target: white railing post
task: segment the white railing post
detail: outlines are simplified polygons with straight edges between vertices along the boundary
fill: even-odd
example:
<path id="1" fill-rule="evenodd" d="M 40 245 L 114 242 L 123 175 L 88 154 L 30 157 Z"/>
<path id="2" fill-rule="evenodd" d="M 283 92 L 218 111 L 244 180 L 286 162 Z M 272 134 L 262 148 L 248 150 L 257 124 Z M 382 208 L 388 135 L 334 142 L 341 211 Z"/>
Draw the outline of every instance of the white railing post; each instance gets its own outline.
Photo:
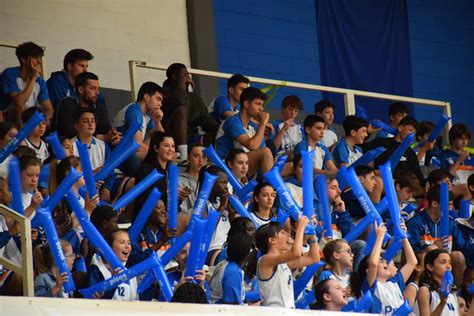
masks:
<path id="1" fill-rule="evenodd" d="M 19 275 L 21 275 L 23 283 L 23 296 L 34 297 L 34 286 L 33 263 L 32 251 L 31 228 L 31 224 L 29 219 L 0 203 L 0 214 L 6 217 L 10 217 L 20 225 L 20 233 L 22 262 L 21 266 L 17 266 L 14 262 L 4 257 L 0 257 L 0 264 L 4 265 L 8 269 Z"/>
<path id="2" fill-rule="evenodd" d="M 355 104 L 355 97 L 353 93 L 349 93 L 349 92 L 344 94 L 344 102 L 345 114 L 346 116 L 351 115 L 355 115 L 356 111 Z"/>

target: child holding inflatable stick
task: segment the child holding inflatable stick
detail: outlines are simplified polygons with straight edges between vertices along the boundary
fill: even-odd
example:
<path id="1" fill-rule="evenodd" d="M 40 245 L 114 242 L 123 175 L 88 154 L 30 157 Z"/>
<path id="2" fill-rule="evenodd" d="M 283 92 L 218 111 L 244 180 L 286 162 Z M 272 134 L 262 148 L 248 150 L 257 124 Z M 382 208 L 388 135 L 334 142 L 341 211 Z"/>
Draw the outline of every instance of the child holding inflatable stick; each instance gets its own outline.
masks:
<path id="1" fill-rule="evenodd" d="M 13 123 L 5 121 L 4 122 L 0 122 L 0 150 L 1 150 L 16 136 L 18 132 L 18 129 Z M 8 155 L 6 159 L 2 162 L 0 164 L 0 177 L 2 177 L 6 179 L 8 176 L 8 172 L 9 160 L 11 159 L 12 155 Z"/>
<path id="2" fill-rule="evenodd" d="M 137 280 L 133 277 L 126 280 L 116 277 L 118 286 L 114 286 L 112 289 L 106 288 L 97 291 L 91 290 L 82 290 L 81 293 L 87 297 L 101 298 L 102 297 L 109 299 L 132 301 L 138 299 L 137 286 Z M 114 254 L 122 264 L 122 267 L 125 265 L 131 252 L 131 246 L 127 231 L 122 230 L 114 230 L 105 237 L 108 245 L 112 250 Z M 99 284 L 103 281 L 113 277 L 125 269 L 118 267 L 114 268 L 108 262 L 101 260 L 96 255 L 92 261 L 88 271 L 88 283 L 90 287 Z M 110 284 L 113 285 L 112 281 Z"/>
<path id="3" fill-rule="evenodd" d="M 34 249 L 35 273 L 36 276 L 34 285 L 35 289 L 35 296 L 42 297 L 59 297 L 66 298 L 70 297 L 69 291 L 65 289 L 65 285 L 72 282 L 70 271 L 73 266 L 75 255 L 72 250 L 71 246 L 68 241 L 61 240 L 57 240 L 58 244 L 53 247 L 59 246 L 57 250 L 61 252 L 67 267 L 68 271 L 61 272 L 54 260 L 50 245 L 51 244 L 39 245 Z"/>
<path id="4" fill-rule="evenodd" d="M 41 163 L 44 163 L 47 158 L 48 160 L 49 154 L 48 145 L 42 138 L 46 131 L 46 120 L 43 120 L 38 124 L 26 138 L 22 141 L 20 145 L 26 146 L 34 150 L 37 158 L 41 159 Z M 35 113 L 40 112 L 43 114 L 45 113 L 39 108 L 32 107 L 25 110 L 21 115 L 23 123 L 25 123 L 31 119 Z"/>
<path id="5" fill-rule="evenodd" d="M 416 257 L 407 239 L 405 237 L 402 242 L 404 251 L 406 256 L 406 263 L 395 276 L 389 267 L 388 262 L 380 257 L 383 240 L 386 233 L 386 228 L 383 223 L 378 225 L 376 220 L 374 223 L 376 238 L 375 244 L 370 255 L 364 258 L 359 265 L 358 271 L 353 273 L 350 278 L 350 283 L 353 293 L 356 297 L 360 297 L 363 292 L 370 290 L 374 298 L 374 301 L 369 311 L 373 313 L 393 313 L 404 305 L 403 294 L 405 290 L 405 283 L 408 279 L 413 271 L 417 263 Z M 404 224 L 400 224 L 404 230 Z"/>
<path id="6" fill-rule="evenodd" d="M 19 162 L 21 174 L 22 194 L 22 204 L 24 208 L 24 213 L 26 217 L 33 218 L 35 213 L 35 210 L 39 207 L 43 200 L 43 196 L 41 194 L 38 190 L 38 179 L 41 167 L 41 162 L 38 158 L 31 156 L 26 155 L 19 158 Z"/>
<path id="7" fill-rule="evenodd" d="M 427 195 L 428 203 L 429 206 L 423 211 L 412 217 L 407 223 L 409 238 L 411 244 L 415 250 L 419 250 L 426 246 L 433 244 L 442 249 L 447 249 L 450 254 L 452 262 L 455 281 L 456 285 L 460 286 L 462 282 L 462 272 L 465 267 L 466 261 L 463 253 L 457 249 L 452 252 L 452 242 L 453 235 L 457 235 L 457 228 L 453 220 L 449 216 L 448 202 L 444 202 L 449 199 L 446 182 L 441 183 L 447 188 L 443 189 L 444 194 L 441 194 L 441 189 L 437 186 L 431 188 Z M 445 213 L 445 221 L 441 221 L 441 213 Z M 442 197 L 443 203 L 440 202 Z M 440 208 L 443 204 L 443 209 Z"/>
<path id="8" fill-rule="evenodd" d="M 61 243 L 59 238 L 52 217 L 50 209 L 38 209 L 38 215 L 43 226 L 50 246 L 50 250 L 54 263 L 57 268 L 56 276 L 61 276 L 60 282 L 65 293 L 68 293 L 76 289 L 72 278 L 71 272 L 75 257 L 75 255 L 69 242 L 67 242 L 66 246 L 61 247 Z M 47 267 L 51 269 L 53 267 L 49 266 Z M 67 257 L 65 252 L 67 252 Z"/>
<path id="9" fill-rule="evenodd" d="M 4 161 L 20 144 L 25 138 L 29 136 L 32 131 L 45 119 L 44 115 L 37 111 L 36 111 L 24 126 L 18 131 L 17 135 L 10 140 L 4 147 L 0 152 L 0 163 Z"/>
<path id="10" fill-rule="evenodd" d="M 290 247 L 291 238 L 280 224 L 273 222 L 262 226 L 257 230 L 256 237 L 256 245 L 263 255 L 259 260 L 257 266 L 258 285 L 263 306 L 277 306 L 282 307 L 295 308 L 295 302 L 293 292 L 293 284 L 292 280 L 291 269 L 304 267 L 320 261 L 319 248 L 316 239 L 314 235 L 309 236 L 310 251 L 306 254 L 301 256 L 305 229 L 309 222 L 307 216 L 299 216 L 297 224 L 296 233 L 293 245 Z"/>
<path id="11" fill-rule="evenodd" d="M 459 315 L 459 309 L 457 300 L 455 295 L 449 291 L 443 291 L 444 278 L 447 273 L 449 275 L 452 269 L 450 256 L 447 250 L 443 249 L 434 249 L 426 253 L 424 260 L 424 271 L 420 278 L 420 287 L 418 296 L 419 314 L 423 316 L 433 315 L 437 316 L 442 315 Z M 450 285 L 444 288 L 450 288 Z M 452 279 L 450 283 L 452 284 Z"/>

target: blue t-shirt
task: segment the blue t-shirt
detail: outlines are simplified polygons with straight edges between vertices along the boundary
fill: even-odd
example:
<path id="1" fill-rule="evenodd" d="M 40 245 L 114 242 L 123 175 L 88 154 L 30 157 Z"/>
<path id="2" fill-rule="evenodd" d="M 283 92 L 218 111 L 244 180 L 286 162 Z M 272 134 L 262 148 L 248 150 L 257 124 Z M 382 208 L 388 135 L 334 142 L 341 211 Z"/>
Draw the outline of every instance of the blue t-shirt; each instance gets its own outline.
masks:
<path id="1" fill-rule="evenodd" d="M 28 83 L 23 81 L 20 75 L 20 67 L 12 67 L 4 70 L 2 74 L 2 81 L 3 89 L 2 93 L 7 96 L 12 93 L 19 93 L 25 89 Z M 33 91 L 30 97 L 25 104 L 26 108 L 37 106 L 42 102 L 50 99 L 46 83 L 40 75 L 36 80 L 36 82 Z"/>
<path id="2" fill-rule="evenodd" d="M 355 144 L 354 149 L 350 148 L 345 139 L 344 137 L 334 148 L 333 151 L 334 158 L 336 162 L 336 166 L 339 168 L 341 163 L 345 163 L 350 165 L 363 155 L 362 149 L 358 146 L 356 145 Z"/>
<path id="3" fill-rule="evenodd" d="M 126 106 L 126 107 L 119 112 L 114 120 L 114 124 L 119 132 L 124 133 L 127 131 L 130 126 L 134 123 L 139 124 L 143 139 L 147 130 L 154 129 L 155 125 L 148 112 L 144 115 L 142 112 L 139 104 L 135 102 Z"/>
<path id="4" fill-rule="evenodd" d="M 234 115 L 234 116 L 227 118 L 222 125 L 217 137 L 216 144 L 216 148 L 219 155 L 223 158 L 227 157 L 228 152 L 235 148 L 241 148 L 246 151 L 250 151 L 235 140 L 240 136 L 246 134 L 250 137 L 254 136 L 258 127 L 256 124 L 251 121 L 249 123 L 248 128 L 244 128 L 240 115 Z M 260 148 L 265 148 L 266 146 L 263 138 L 261 143 Z"/>
<path id="5" fill-rule="evenodd" d="M 237 263 L 233 262 L 223 261 L 216 267 L 210 284 L 211 290 L 211 300 L 218 304 L 243 304 L 245 296 L 244 283 L 244 273 Z"/>
<path id="6" fill-rule="evenodd" d="M 469 155 L 468 157 L 463 160 L 457 170 L 456 175 L 453 181 L 453 184 L 465 184 L 470 175 L 474 173 L 474 168 Z M 443 169 L 447 169 L 451 167 L 456 161 L 460 155 L 451 149 L 447 149 L 442 151 L 439 155 L 439 159 L 441 163 Z"/>
<path id="7" fill-rule="evenodd" d="M 51 101 L 55 110 L 57 108 L 61 100 L 66 97 L 77 97 L 75 88 L 69 80 L 65 71 L 58 71 L 52 73 L 50 78 L 46 82 Z"/>
<path id="8" fill-rule="evenodd" d="M 215 99 L 213 103 L 213 109 L 211 113 L 209 114 L 219 123 L 220 123 L 225 119 L 222 114 L 228 111 L 234 112 L 234 114 L 240 113 L 239 112 L 240 108 L 240 104 L 236 104 L 235 109 L 234 107 L 233 109 L 228 96 L 220 96 Z"/>

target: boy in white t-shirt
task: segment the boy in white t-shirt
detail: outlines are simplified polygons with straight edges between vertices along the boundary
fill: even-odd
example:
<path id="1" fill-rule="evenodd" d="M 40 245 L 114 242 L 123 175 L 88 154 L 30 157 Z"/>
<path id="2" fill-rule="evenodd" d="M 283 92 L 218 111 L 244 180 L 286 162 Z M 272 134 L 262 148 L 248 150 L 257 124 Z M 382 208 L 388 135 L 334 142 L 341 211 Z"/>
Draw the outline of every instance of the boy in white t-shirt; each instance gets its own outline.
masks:
<path id="1" fill-rule="evenodd" d="M 92 169 L 94 171 L 104 166 L 106 160 L 110 153 L 110 148 L 105 142 L 93 136 L 95 132 L 96 128 L 95 114 L 91 109 L 80 107 L 74 114 L 74 127 L 77 132 L 77 136 L 72 139 L 74 156 L 79 156 L 76 141 L 77 139 L 82 143 L 87 144 L 89 157 Z M 100 199 L 109 203 L 111 200 L 111 193 L 116 174 L 112 173 L 105 180 L 105 181 L 99 192 Z"/>
<path id="2" fill-rule="evenodd" d="M 302 126 L 296 123 L 295 120 L 299 112 L 304 107 L 298 96 L 294 95 L 290 95 L 285 97 L 282 101 L 281 109 L 282 111 L 282 118 L 272 122 L 275 132 L 272 140 L 275 146 L 278 155 L 286 155 L 293 150 L 296 145 L 303 140 L 303 135 Z"/>

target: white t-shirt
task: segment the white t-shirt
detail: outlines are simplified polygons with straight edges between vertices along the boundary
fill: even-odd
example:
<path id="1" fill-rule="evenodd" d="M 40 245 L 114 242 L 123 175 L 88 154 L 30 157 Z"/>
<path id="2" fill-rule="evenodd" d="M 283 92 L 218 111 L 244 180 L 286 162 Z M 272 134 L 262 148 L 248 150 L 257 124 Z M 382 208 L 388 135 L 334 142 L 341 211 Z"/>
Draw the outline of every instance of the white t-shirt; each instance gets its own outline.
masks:
<path id="1" fill-rule="evenodd" d="M 332 130 L 330 129 L 328 129 L 324 131 L 324 134 L 322 140 L 323 145 L 329 148 L 333 145 L 338 142 L 338 138 L 336 133 Z"/>

